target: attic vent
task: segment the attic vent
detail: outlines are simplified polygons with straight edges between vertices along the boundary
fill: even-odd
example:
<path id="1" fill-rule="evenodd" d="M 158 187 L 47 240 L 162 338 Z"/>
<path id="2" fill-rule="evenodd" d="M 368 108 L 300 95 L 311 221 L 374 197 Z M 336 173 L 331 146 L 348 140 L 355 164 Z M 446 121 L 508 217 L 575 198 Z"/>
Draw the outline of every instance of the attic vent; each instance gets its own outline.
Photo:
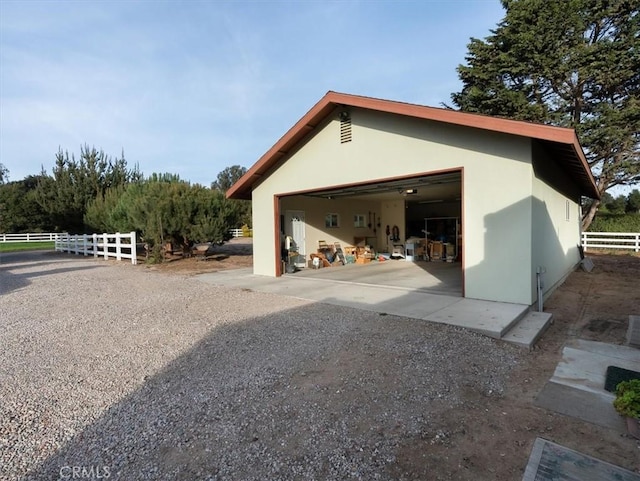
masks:
<path id="1" fill-rule="evenodd" d="M 349 112 L 344 111 L 339 113 L 340 123 L 340 142 L 342 143 L 351 142 L 352 138 L 351 118 Z"/>

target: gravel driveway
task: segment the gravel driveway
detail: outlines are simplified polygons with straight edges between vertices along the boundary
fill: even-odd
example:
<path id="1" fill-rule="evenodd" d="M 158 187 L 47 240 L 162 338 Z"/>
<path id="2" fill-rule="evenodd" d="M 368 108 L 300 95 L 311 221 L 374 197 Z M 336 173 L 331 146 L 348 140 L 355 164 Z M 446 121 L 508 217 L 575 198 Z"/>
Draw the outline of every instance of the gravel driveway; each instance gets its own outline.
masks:
<path id="1" fill-rule="evenodd" d="M 57 254 L 34 253 L 5 255 L 0 260 L 0 479 L 73 479 L 73 473 L 93 474 L 93 479 L 142 480 L 413 479 L 415 475 L 404 469 L 399 450 L 419 439 L 439 443 L 448 435 L 441 422 L 446 412 L 483 399 L 489 402 L 502 396 L 509 369 L 522 359 L 519 349 L 452 327 L 249 291 L 213 287 L 183 275 L 169 274 L 142 266 Z"/>

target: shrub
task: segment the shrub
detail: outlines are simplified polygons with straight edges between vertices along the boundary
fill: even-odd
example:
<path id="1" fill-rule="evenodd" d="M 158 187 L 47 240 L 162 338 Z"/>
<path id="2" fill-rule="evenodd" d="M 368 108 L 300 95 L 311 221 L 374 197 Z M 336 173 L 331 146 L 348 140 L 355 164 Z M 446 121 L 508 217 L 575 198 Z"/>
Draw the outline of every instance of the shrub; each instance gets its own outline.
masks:
<path id="1" fill-rule="evenodd" d="M 640 379 L 631 379 L 633 380 L 620 382 L 616 388 L 616 398 L 614 401 L 614 407 L 618 413 L 624 416 L 636 419 L 640 419 Z"/>
<path id="2" fill-rule="evenodd" d="M 640 232 L 640 214 L 613 214 L 599 213 L 589 227 L 588 231 L 593 232 L 624 232 L 635 233 Z"/>

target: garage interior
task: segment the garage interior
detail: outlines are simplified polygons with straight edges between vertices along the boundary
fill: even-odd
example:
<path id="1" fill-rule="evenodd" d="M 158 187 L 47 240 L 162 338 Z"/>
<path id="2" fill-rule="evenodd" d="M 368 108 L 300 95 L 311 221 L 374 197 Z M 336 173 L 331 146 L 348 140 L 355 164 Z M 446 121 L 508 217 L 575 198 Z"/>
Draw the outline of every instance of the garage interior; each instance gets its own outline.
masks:
<path id="1" fill-rule="evenodd" d="M 365 184 L 344 186 L 283 197 L 280 201 L 280 230 L 283 241 L 282 249 L 283 273 L 326 280 L 403 288 L 457 296 L 463 296 L 462 273 L 462 172 L 458 170 Z"/>

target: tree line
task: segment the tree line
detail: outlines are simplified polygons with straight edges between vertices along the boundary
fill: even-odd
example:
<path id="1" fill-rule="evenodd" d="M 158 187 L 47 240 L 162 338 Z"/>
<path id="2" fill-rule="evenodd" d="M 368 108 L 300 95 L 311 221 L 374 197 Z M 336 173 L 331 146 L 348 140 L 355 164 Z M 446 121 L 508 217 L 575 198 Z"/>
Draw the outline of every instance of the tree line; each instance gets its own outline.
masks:
<path id="1" fill-rule="evenodd" d="M 146 178 L 136 166 L 129 167 L 123 155 L 112 159 L 101 150 L 83 146 L 78 158 L 60 150 L 56 155 L 55 164 L 50 175 L 44 169 L 37 175 L 31 175 L 20 181 L 6 182 L 8 171 L 0 167 L 0 232 L 11 233 L 51 231 L 77 233 L 125 232 L 136 231 L 149 246 L 154 255 L 158 256 L 163 245 L 168 242 L 188 249 L 195 243 L 207 242 L 222 243 L 230 239 L 229 230 L 251 222 L 250 201 L 227 200 L 224 193 L 247 170 L 239 166 L 225 168 L 209 188 L 179 179 L 178 175 L 153 173 Z"/>

